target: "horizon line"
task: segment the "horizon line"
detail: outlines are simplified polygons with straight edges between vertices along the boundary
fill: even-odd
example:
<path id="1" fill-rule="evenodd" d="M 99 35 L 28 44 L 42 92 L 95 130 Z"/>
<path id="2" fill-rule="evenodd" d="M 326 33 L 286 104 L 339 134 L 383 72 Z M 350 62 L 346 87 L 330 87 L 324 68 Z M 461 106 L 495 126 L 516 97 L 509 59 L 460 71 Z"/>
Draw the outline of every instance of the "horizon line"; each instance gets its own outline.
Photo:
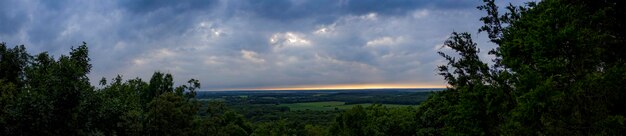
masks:
<path id="1" fill-rule="evenodd" d="M 442 85 L 426 85 L 404 84 L 339 84 L 335 85 L 318 85 L 298 86 L 294 86 L 272 87 L 250 88 L 233 88 L 213 89 L 201 90 L 204 91 L 261 91 L 282 90 L 291 90 L 295 91 L 304 90 L 364 90 L 387 89 L 444 89 L 448 86 Z"/>

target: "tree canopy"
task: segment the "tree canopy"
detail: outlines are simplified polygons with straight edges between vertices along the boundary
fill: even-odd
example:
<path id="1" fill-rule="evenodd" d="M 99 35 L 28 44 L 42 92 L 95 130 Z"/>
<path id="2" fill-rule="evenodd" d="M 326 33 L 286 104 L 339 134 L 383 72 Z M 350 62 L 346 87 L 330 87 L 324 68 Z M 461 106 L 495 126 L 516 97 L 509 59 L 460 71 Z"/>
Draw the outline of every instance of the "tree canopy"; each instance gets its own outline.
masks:
<path id="1" fill-rule="evenodd" d="M 522 6 L 508 5 L 506 14 L 498 14 L 498 8 L 493 0 L 484 0 L 485 5 L 477 7 L 487 12 L 487 16 L 480 19 L 486 24 L 478 30 L 487 33 L 492 42 L 499 46 L 488 53 L 495 56 L 494 65 L 490 66 L 478 59 L 479 51 L 468 33 L 455 33 L 444 43 L 459 54 L 454 55 L 441 54 L 449 63 L 438 68 L 448 82 L 450 88 L 433 96 L 419 107 L 418 116 L 419 134 L 433 134 L 454 135 L 463 134 L 496 135 L 617 135 L 625 132 L 624 117 L 626 113 L 623 102 L 626 98 L 626 81 L 626 56 L 624 56 L 624 23 L 619 17 L 624 16 L 623 3 L 619 1 L 546 0 L 536 3 L 532 2 Z"/>

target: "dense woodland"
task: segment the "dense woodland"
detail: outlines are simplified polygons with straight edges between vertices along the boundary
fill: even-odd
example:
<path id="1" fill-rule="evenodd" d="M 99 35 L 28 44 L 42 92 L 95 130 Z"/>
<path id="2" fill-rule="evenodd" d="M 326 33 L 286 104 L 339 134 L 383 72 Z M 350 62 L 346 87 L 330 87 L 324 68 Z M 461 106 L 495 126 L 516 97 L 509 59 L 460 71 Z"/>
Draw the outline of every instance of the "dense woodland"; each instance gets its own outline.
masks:
<path id="1" fill-rule="evenodd" d="M 196 98 L 200 99 L 215 100 L 220 100 L 232 105 L 259 104 L 275 104 L 294 103 L 309 102 L 332 101 L 341 101 L 347 104 L 357 104 L 368 103 L 389 104 L 416 105 L 427 99 L 431 92 L 443 90 L 441 89 L 361 89 L 363 90 L 355 89 L 350 89 L 349 91 L 343 90 L 294 90 L 264 91 L 212 91 L 198 92 Z"/>
<path id="2" fill-rule="evenodd" d="M 439 91 L 443 89 L 354 89 L 352 90 L 298 90 L 262 91 L 220 91 L 198 92 L 196 98 L 204 105 L 206 100 L 210 103 L 222 102 L 231 110 L 242 115 L 246 119 L 260 128 L 271 130 L 273 126 L 284 126 L 289 130 L 287 134 L 300 135 L 320 135 L 317 133 L 330 134 L 335 134 L 327 132 L 333 127 L 336 132 L 340 126 L 337 121 L 337 116 L 341 115 L 347 110 L 357 107 L 378 110 L 378 115 L 371 117 L 381 116 L 385 118 L 377 118 L 383 121 L 393 121 L 391 122 L 377 122 L 380 123 L 396 123 L 409 115 L 415 114 L 415 106 L 421 102 L 426 100 L 433 91 Z M 411 126 L 406 126 L 404 135 L 409 135 L 414 132 L 410 131 Z M 387 112 L 393 110 L 394 119 L 388 119 Z M 257 131 L 265 133 L 262 135 L 270 135 L 270 131 Z M 203 107 L 209 106 L 201 106 L 200 113 L 202 115 Z M 383 131 L 378 134 L 385 134 Z"/>
<path id="3" fill-rule="evenodd" d="M 200 87 L 199 80 L 192 79 L 180 86 L 174 86 L 173 75 L 157 72 L 148 80 L 138 79 L 123 80 L 121 76 L 108 80 L 103 78 L 98 85 L 91 85 L 87 76 L 91 69 L 88 47 L 85 43 L 71 50 L 68 55 L 54 57 L 44 52 L 33 55 L 27 53 L 24 46 L 9 47 L 4 43 L 0 44 L 0 135 L 357 135 L 361 136 L 370 135 L 624 135 L 626 131 L 626 68 L 625 23 L 622 17 L 626 16 L 623 1 L 611 0 L 545 0 L 520 6 L 510 5 L 500 12 L 493 0 L 484 0 L 485 4 L 477 8 L 487 13 L 481 20 L 485 25 L 478 30 L 489 35 L 490 41 L 499 46 L 488 53 L 494 56 L 492 64 L 481 61 L 478 49 L 470 34 L 453 32 L 444 45 L 453 50 L 454 54 L 438 53 L 449 62 L 439 67 L 440 73 L 449 84 L 447 89 L 433 94 L 417 107 L 399 108 L 390 108 L 380 105 L 364 107 L 358 106 L 346 111 L 337 111 L 331 122 L 323 125 L 297 123 L 292 117 L 270 121 L 253 123 L 239 113 L 232 110 L 223 102 L 213 101 L 204 103 L 196 100 L 196 92 Z"/>

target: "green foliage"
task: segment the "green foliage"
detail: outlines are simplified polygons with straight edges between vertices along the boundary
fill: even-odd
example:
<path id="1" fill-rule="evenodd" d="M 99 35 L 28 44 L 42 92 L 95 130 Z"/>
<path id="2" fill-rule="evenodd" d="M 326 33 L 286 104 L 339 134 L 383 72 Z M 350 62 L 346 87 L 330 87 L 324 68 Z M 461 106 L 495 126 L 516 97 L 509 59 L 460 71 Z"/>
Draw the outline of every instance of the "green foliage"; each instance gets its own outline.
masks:
<path id="1" fill-rule="evenodd" d="M 0 43 L 0 81 L 14 84 L 17 88 L 22 87 L 23 83 L 22 84 L 23 79 L 24 69 L 28 63 L 31 56 L 26 53 L 26 49 L 23 45 L 17 46 L 11 49 L 7 47 L 5 43 Z"/>
<path id="2" fill-rule="evenodd" d="M 198 135 L 205 135 L 209 134 L 212 135 L 222 135 L 226 136 L 231 135 L 250 135 L 253 130 L 252 125 L 241 115 L 228 109 L 223 102 L 212 101 L 207 105 L 206 112 L 205 110 L 206 115 L 202 118 L 197 119 L 196 122 L 201 129 L 198 129 L 196 133 Z"/>
<path id="3" fill-rule="evenodd" d="M 618 15 L 624 15 L 624 11 L 618 4 L 611 1 L 555 1 L 542 2 L 528 12 L 521 18 L 512 24 L 503 35 L 500 51 L 503 56 L 502 63 L 518 73 L 516 76 L 519 80 L 516 87 L 524 88 L 517 93 L 520 100 L 518 105 L 514 110 L 507 130 L 514 127 L 540 134 L 557 135 L 566 135 L 579 134 L 590 135 L 609 130 L 625 129 L 623 124 L 619 127 L 610 127 L 598 124 L 610 118 L 623 117 L 626 113 L 622 108 L 626 105 L 622 102 L 626 96 L 624 92 L 624 76 L 626 57 L 622 54 L 626 50 L 624 46 L 624 30 L 623 21 L 619 21 Z M 528 131 L 510 131 L 518 133 L 528 133 Z"/>
<path id="4" fill-rule="evenodd" d="M 81 110 L 80 106 L 86 95 L 93 91 L 93 87 L 90 86 L 87 76 L 91 68 L 88 57 L 86 44 L 84 44 L 72 50 L 69 56 L 62 55 L 59 59 L 55 59 L 44 53 L 37 55 L 34 60 L 30 59 L 29 55 L 25 53 L 23 46 L 19 47 L 20 56 L 29 56 L 27 57 L 3 57 L 1 61 L 17 62 L 9 59 L 15 59 L 31 65 L 21 65 L 19 69 L 12 69 L 20 71 L 18 75 L 10 75 L 18 77 L 11 77 L 6 79 L 19 79 L 18 81 L 8 80 L 15 84 L 21 85 L 17 92 L 12 94 L 15 101 L 9 103 L 8 109 L 13 113 L 7 117 L 11 125 L 6 126 L 7 133 L 30 134 L 43 134 L 47 135 L 54 134 L 80 134 L 85 133 L 85 129 L 89 126 L 81 115 Z M 31 122 L 33 124 L 24 124 Z"/>
<path id="5" fill-rule="evenodd" d="M 293 123 L 289 123 L 285 120 L 279 120 L 279 121 L 264 123 L 258 124 L 256 129 L 255 130 L 252 134 L 254 136 L 282 136 L 297 135 L 298 133 Z"/>
<path id="6" fill-rule="evenodd" d="M 380 104 L 376 104 L 368 107 L 356 106 L 337 117 L 333 125 L 331 126 L 330 131 L 333 135 L 343 135 L 348 136 L 357 135 L 361 136 L 376 135 L 411 135 L 415 134 L 416 119 L 415 118 L 416 111 L 413 107 L 397 108 L 388 108 Z"/>
<path id="7" fill-rule="evenodd" d="M 450 39 L 444 44 L 459 54 L 452 56 L 439 52 L 449 63 L 438 68 L 451 87 L 432 96 L 420 106 L 417 113 L 418 123 L 417 135 L 584 135 L 622 135 L 626 129 L 623 119 L 626 114 L 624 109 L 626 72 L 626 57 L 622 52 L 626 51 L 624 47 L 624 22 L 617 18 L 625 15 L 622 3 L 615 1 L 580 1 L 548 0 L 537 3 L 528 3 L 526 7 L 509 5 L 506 13 L 500 15 L 494 0 L 484 0 L 485 5 L 477 7 L 487 12 L 487 16 L 480 19 L 486 24 L 478 30 L 487 33 L 492 42 L 500 46 L 489 53 L 496 56 L 493 67 L 489 67 L 478 59 L 478 50 L 467 33 L 453 33 Z"/>
<path id="8" fill-rule="evenodd" d="M 0 128 L 0 135 L 213 135 L 249 135 L 253 127 L 239 114 L 229 111 L 224 106 L 217 108 L 221 110 L 213 110 L 211 116 L 202 116 L 198 115 L 200 104 L 195 100 L 196 91 L 200 86 L 199 80 L 190 79 L 187 84 L 174 88 L 173 75 L 155 72 L 149 83 L 145 82 L 138 78 L 124 81 L 121 76 L 115 77 L 109 85 L 104 77 L 99 84 L 103 87 L 98 89 L 90 85 L 87 75 L 91 70 L 86 43 L 76 48 L 72 48 L 69 56 L 63 55 L 57 59 L 44 52 L 32 57 L 25 52 L 24 46 L 18 46 L 8 50 L 3 42 L 0 46 L 0 69 L 2 73 L 0 80 Z M 215 105 L 210 105 L 208 109 L 215 109 Z"/>
<path id="9" fill-rule="evenodd" d="M 309 136 L 325 136 L 330 135 L 328 131 L 325 127 L 317 125 L 306 125 L 304 129 L 306 131 L 306 135 Z"/>

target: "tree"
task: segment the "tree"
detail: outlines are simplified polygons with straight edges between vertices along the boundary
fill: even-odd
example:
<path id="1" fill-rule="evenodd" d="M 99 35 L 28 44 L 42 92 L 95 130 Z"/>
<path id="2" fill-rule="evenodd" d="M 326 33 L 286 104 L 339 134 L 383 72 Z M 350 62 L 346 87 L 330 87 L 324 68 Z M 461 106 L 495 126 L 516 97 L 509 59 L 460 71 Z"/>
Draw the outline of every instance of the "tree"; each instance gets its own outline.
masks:
<path id="1" fill-rule="evenodd" d="M 11 49 L 6 47 L 6 43 L 0 43 L 0 81 L 4 82 L 7 84 L 12 83 L 18 88 L 23 87 L 24 69 L 28 64 L 31 57 L 26 51 L 25 47 L 23 45 L 17 46 Z"/>
<path id="2" fill-rule="evenodd" d="M 487 33 L 492 42 L 499 46 L 489 53 L 495 56 L 494 65 L 490 67 L 476 58 L 478 51 L 472 43 L 469 34 L 454 34 L 445 44 L 459 53 L 457 58 L 440 53 L 450 63 L 439 67 L 440 73 L 448 82 L 450 87 L 444 91 L 433 95 L 420 106 L 417 114 L 419 125 L 418 134 L 447 135 L 467 134 L 488 135 L 528 135 L 619 135 L 625 132 L 624 117 L 626 112 L 623 108 L 626 97 L 623 84 L 626 79 L 625 55 L 619 52 L 624 52 L 624 22 L 618 18 L 625 14 L 621 1 L 580 1 L 548 0 L 537 3 L 529 3 L 525 6 L 508 5 L 506 14 L 499 14 L 498 8 L 493 0 L 484 0 L 485 5 L 477 7 L 487 12 L 487 16 L 480 19 L 486 24 L 478 30 Z"/>
<path id="3" fill-rule="evenodd" d="M 265 123 L 258 124 L 256 127 L 257 127 L 251 135 L 254 136 L 282 136 L 297 135 L 297 131 L 295 127 L 291 127 L 286 119 L 281 119 L 281 120 Z"/>
<path id="4" fill-rule="evenodd" d="M 333 135 L 344 135 L 348 136 L 357 135 L 369 136 L 392 135 L 413 135 L 417 132 L 414 127 L 416 126 L 415 116 L 416 112 L 413 107 L 399 108 L 388 108 L 379 104 L 375 104 L 367 107 L 363 107 L 358 105 L 340 114 L 333 123 L 330 128 L 330 133 Z"/>
<path id="5" fill-rule="evenodd" d="M 316 125 L 305 125 L 305 126 L 304 130 L 305 128 L 306 134 L 308 136 L 325 136 L 330 135 L 327 129 L 322 126 Z"/>
<path id="6" fill-rule="evenodd" d="M 447 65 L 439 66 L 440 74 L 447 80 L 450 87 L 443 91 L 434 95 L 421 106 L 418 115 L 418 122 L 423 128 L 417 131 L 422 134 L 429 134 L 438 133 L 452 135 L 467 134 L 496 135 L 492 130 L 496 130 L 497 124 L 501 121 L 498 117 L 498 114 L 488 111 L 498 105 L 492 105 L 494 99 L 489 98 L 489 91 L 493 91 L 489 85 L 491 76 L 490 70 L 487 64 L 481 61 L 478 56 L 479 50 L 473 42 L 469 33 L 459 33 L 453 32 L 451 37 L 445 41 L 444 45 L 457 52 L 458 58 L 446 54 L 442 52 L 437 52 L 448 61 Z M 425 118 L 420 116 L 430 117 Z"/>
<path id="7" fill-rule="evenodd" d="M 622 52 L 626 51 L 624 47 L 624 22 L 619 18 L 625 14 L 622 3 L 618 1 L 571 1 L 553 0 L 541 2 L 531 9 L 523 13 L 519 19 L 513 21 L 502 34 L 502 42 L 498 51 L 502 56 L 502 64 L 515 73 L 517 80 L 515 87 L 519 102 L 512 113 L 511 121 L 506 130 L 511 133 L 531 133 L 551 135 L 571 135 L 614 134 L 623 133 L 625 128 L 622 119 L 626 113 L 621 107 L 625 106 L 623 102 L 626 97 L 623 83 L 626 79 L 623 75 L 626 69 L 625 64 L 626 57 Z"/>
<path id="8" fill-rule="evenodd" d="M 145 128 L 148 135 L 189 135 L 193 130 L 192 128 L 194 116 L 196 114 L 197 110 L 195 106 L 186 102 L 182 96 L 178 96 L 171 92 L 168 92 L 160 95 L 148 104 L 148 110 L 146 114 L 146 123 Z"/>
<path id="9" fill-rule="evenodd" d="M 98 89 L 91 85 L 87 76 L 91 69 L 88 49 L 86 43 L 71 49 L 69 55 L 62 55 L 56 59 L 44 52 L 33 57 L 26 53 L 24 46 L 17 46 L 12 49 L 8 49 L 3 42 L 0 46 L 0 115 L 0 135 L 212 135 L 249 135 L 252 131 L 252 126 L 243 116 L 227 109 L 223 103 L 213 103 L 209 105 L 209 116 L 199 116 L 200 103 L 195 99 L 196 92 L 200 87 L 200 82 L 195 79 L 188 80 L 188 84 L 174 87 L 173 76 L 168 73 L 155 72 L 148 83 L 139 78 L 123 81 L 122 76 L 118 75 L 108 85 L 106 79 L 102 78 Z"/>

